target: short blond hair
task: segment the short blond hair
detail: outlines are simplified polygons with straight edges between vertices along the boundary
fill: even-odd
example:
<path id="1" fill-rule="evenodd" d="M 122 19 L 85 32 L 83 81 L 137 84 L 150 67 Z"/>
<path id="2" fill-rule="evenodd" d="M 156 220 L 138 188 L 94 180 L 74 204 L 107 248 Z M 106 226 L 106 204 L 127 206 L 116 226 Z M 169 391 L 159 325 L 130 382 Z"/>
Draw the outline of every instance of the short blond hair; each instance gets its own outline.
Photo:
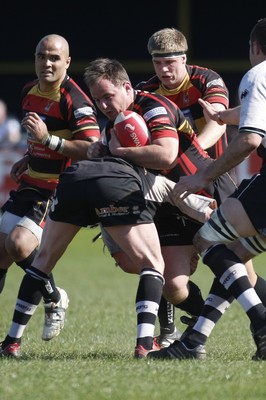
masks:
<path id="1" fill-rule="evenodd" d="M 165 28 L 156 32 L 149 38 L 147 46 L 149 54 L 154 55 L 154 54 L 158 55 L 162 54 L 171 53 L 183 54 L 188 50 L 188 46 L 186 38 L 183 33 L 178 30 L 174 28 Z"/>

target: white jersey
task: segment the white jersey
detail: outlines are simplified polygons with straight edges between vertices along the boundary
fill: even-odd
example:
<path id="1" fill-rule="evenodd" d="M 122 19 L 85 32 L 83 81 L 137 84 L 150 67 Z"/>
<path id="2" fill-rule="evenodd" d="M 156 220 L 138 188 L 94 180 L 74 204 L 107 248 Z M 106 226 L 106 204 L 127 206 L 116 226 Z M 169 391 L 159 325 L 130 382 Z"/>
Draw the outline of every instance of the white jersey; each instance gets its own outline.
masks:
<path id="1" fill-rule="evenodd" d="M 263 61 L 249 70 L 242 79 L 239 88 L 239 98 L 241 103 L 241 107 L 239 128 L 239 132 L 244 131 L 251 131 L 258 134 L 265 139 L 266 135 L 266 61 Z"/>

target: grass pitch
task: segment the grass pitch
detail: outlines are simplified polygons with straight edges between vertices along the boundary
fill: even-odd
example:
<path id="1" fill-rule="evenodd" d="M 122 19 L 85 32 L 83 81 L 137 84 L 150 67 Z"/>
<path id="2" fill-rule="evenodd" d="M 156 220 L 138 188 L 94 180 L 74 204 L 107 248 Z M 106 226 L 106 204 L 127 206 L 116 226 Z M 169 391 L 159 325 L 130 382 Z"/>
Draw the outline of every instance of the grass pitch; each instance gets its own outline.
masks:
<path id="1" fill-rule="evenodd" d="M 82 229 L 71 244 L 54 270 L 56 282 L 68 292 L 70 300 L 65 327 L 60 336 L 49 342 L 43 342 L 41 338 L 43 319 L 43 308 L 39 307 L 29 324 L 25 333 L 22 344 L 23 357 L 19 360 L 7 359 L 0 359 L 0 400 L 7 400 L 140 400 L 174 399 L 187 400 L 258 400 L 266 398 L 266 362 L 256 362 L 251 360 L 255 347 L 249 329 L 249 321 L 239 305 L 235 301 L 214 330 L 207 344 L 207 360 L 202 362 L 193 360 L 179 361 L 159 361 L 135 360 L 133 356 L 136 329 L 135 296 L 139 277 L 125 273 L 116 267 L 108 251 L 104 252 L 101 239 L 92 244 L 92 239 L 99 231 L 95 229 Z M 5 289 L 1 297 L 0 336 L 3 340 L 8 331 L 19 286 L 22 276 L 22 271 L 14 265 L 9 271 Z M 206 297 L 212 281 L 212 275 L 206 266 L 200 264 L 192 279 L 202 288 L 202 292 Z M 266 278 L 266 256 L 262 255 L 253 260 L 257 272 Z M 182 331 L 185 327 L 179 322 L 180 313 L 176 311 L 176 324 Z"/>

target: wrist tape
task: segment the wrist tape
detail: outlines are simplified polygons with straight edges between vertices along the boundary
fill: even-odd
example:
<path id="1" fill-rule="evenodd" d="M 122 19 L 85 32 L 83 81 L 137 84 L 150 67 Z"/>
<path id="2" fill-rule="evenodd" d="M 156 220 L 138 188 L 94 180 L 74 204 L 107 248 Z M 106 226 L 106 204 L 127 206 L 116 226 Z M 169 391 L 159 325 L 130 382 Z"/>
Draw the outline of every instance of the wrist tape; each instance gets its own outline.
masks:
<path id="1" fill-rule="evenodd" d="M 62 138 L 57 136 L 48 134 L 44 139 L 43 138 L 42 144 L 46 146 L 52 150 L 62 153 L 63 152 L 65 143 L 65 139 Z"/>

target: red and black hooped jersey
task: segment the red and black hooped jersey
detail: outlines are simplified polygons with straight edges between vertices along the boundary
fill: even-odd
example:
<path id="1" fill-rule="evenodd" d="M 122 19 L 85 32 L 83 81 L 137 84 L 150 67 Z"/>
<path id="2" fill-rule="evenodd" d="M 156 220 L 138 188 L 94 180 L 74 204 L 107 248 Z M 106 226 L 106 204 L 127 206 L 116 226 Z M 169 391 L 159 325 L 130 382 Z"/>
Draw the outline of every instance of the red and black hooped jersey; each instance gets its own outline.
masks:
<path id="1" fill-rule="evenodd" d="M 193 128 L 196 134 L 200 133 L 206 122 L 203 114 L 203 110 L 197 100 L 201 98 L 211 103 L 222 103 L 227 109 L 229 104 L 228 91 L 225 84 L 220 75 L 210 69 L 197 66 L 186 65 L 187 71 L 187 75 L 180 86 L 174 89 L 170 90 L 167 89 L 162 85 L 157 76 L 154 76 L 147 81 L 140 82 L 136 87 L 136 89 L 157 93 L 165 96 L 175 103 L 181 109 Z M 213 158 L 217 158 L 221 155 L 228 144 L 227 134 L 225 133 L 217 142 L 217 143 L 208 150 L 209 155 Z"/>
<path id="2" fill-rule="evenodd" d="M 95 106 L 89 98 L 75 82 L 75 81 L 67 75 L 61 85 L 57 88 L 49 92 L 40 92 L 38 85 L 38 80 L 29 83 L 23 88 L 22 95 L 22 103 L 23 117 L 29 112 L 35 112 L 40 116 L 47 126 L 49 133 L 67 140 L 87 140 L 91 137 L 100 137 L 99 127 L 97 122 Z M 38 142 L 28 133 L 28 143 L 29 167 L 27 173 L 23 174 L 21 180 L 30 185 L 46 189 L 54 190 L 58 182 L 59 175 L 65 168 L 71 164 L 71 160 L 62 154 L 52 150 Z"/>

